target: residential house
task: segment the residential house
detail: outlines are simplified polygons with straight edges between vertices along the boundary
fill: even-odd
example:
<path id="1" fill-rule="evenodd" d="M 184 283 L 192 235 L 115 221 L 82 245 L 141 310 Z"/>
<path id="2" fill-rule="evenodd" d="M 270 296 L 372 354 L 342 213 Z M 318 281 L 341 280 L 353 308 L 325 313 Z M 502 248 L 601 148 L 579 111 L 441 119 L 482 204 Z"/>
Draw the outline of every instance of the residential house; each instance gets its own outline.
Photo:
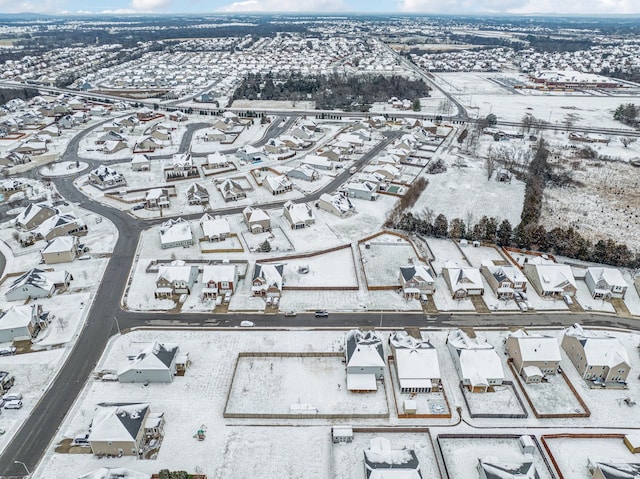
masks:
<path id="1" fill-rule="evenodd" d="M 218 264 L 216 265 L 205 265 L 203 268 L 202 280 L 203 284 L 203 300 L 215 300 L 219 295 L 223 296 L 227 294 L 233 294 L 237 283 L 238 275 L 236 266 L 232 264 Z"/>
<path id="2" fill-rule="evenodd" d="M 8 152 L 4 158 L 0 159 L 0 163 L 14 166 L 29 163 L 31 159 L 30 155 L 20 153 L 13 151 Z"/>
<path id="3" fill-rule="evenodd" d="M 28 299 L 34 299 L 50 297 L 59 289 L 68 287 L 72 278 L 71 274 L 65 271 L 46 271 L 36 268 L 34 268 L 20 276 L 12 282 L 5 294 L 7 301 L 24 301 Z"/>
<path id="4" fill-rule="evenodd" d="M 318 208 L 333 214 L 341 218 L 349 217 L 356 214 L 356 209 L 348 197 L 348 196 L 342 193 L 331 194 L 324 193 L 320 197 L 316 204 Z"/>
<path id="5" fill-rule="evenodd" d="M 477 468 L 480 479 L 541 479 L 532 460 L 528 459 L 520 462 L 512 462 L 504 461 L 492 456 L 493 457 L 478 458 Z"/>
<path id="6" fill-rule="evenodd" d="M 56 237 L 65 236 L 83 236 L 87 234 L 88 228 L 86 224 L 82 218 L 77 218 L 73 212 L 62 214 L 58 214 L 46 220 L 36 229 L 35 233 L 36 237 L 42 238 L 48 241 Z"/>
<path id="7" fill-rule="evenodd" d="M 0 192 L 7 193 L 11 193 L 24 190 L 27 186 L 23 181 L 16 179 L 7 179 L 9 180 L 0 181 Z"/>
<path id="8" fill-rule="evenodd" d="M 377 194 L 378 186 L 372 182 L 366 181 L 349 181 L 346 186 L 347 195 L 351 198 L 362 199 L 371 201 L 375 201 L 378 197 L 378 192 Z"/>
<path id="9" fill-rule="evenodd" d="M 283 175 L 279 175 L 277 176 L 267 176 L 263 179 L 262 184 L 272 195 L 276 195 L 283 194 L 287 192 L 292 191 L 293 185 L 291 181 L 287 176 Z"/>
<path id="10" fill-rule="evenodd" d="M 589 468 L 592 474 L 591 479 L 637 479 L 640 475 L 640 462 L 592 462 L 590 459 L 589 464 Z"/>
<path id="11" fill-rule="evenodd" d="M 272 138 L 267 141 L 263 148 L 265 152 L 272 154 L 277 154 L 275 155 L 286 153 L 289 151 L 289 147 L 283 142 L 277 138 Z"/>
<path id="12" fill-rule="evenodd" d="M 291 136 L 293 136 L 299 138 L 303 140 L 308 140 L 312 138 L 314 133 L 313 131 L 309 130 L 306 126 L 302 125 L 302 126 L 295 127 L 295 128 L 291 130 Z"/>
<path id="13" fill-rule="evenodd" d="M 509 299 L 513 298 L 515 292 L 526 292 L 527 284 L 526 276 L 517 267 L 510 265 L 497 265 L 491 260 L 486 260 L 482 262 L 480 270 L 482 274 L 498 299 Z"/>
<path id="14" fill-rule="evenodd" d="M 126 186 L 127 183 L 124 175 L 109 167 L 103 165 L 91 171 L 89 175 L 89 182 L 101 189 L 116 188 L 114 187 Z"/>
<path id="15" fill-rule="evenodd" d="M 291 226 L 291 229 L 299 229 L 311 226 L 315 223 L 315 216 L 311 207 L 305 203 L 294 203 L 288 200 L 283 207 L 283 213 L 285 217 L 289 222 Z"/>
<path id="16" fill-rule="evenodd" d="M 103 145 L 100 151 L 107 154 L 114 154 L 122 150 L 128 149 L 128 145 L 126 141 L 106 141 Z"/>
<path id="17" fill-rule="evenodd" d="M 463 299 L 473 295 L 480 295 L 484 294 L 484 287 L 480 271 L 476 268 L 472 268 L 468 267 L 464 268 L 460 267 L 455 263 L 447 262 L 442 269 L 442 273 L 447 284 L 452 294 L 452 299 Z"/>
<path id="18" fill-rule="evenodd" d="M 179 110 L 177 110 L 177 111 L 169 113 L 169 120 L 172 121 L 180 122 L 188 120 L 188 116 L 183 112 Z"/>
<path id="19" fill-rule="evenodd" d="M 162 142 L 171 141 L 171 130 L 162 124 L 159 123 L 154 125 L 143 133 L 147 135 L 155 140 Z"/>
<path id="20" fill-rule="evenodd" d="M 316 152 L 318 156 L 321 156 L 335 162 L 339 162 L 347 159 L 340 149 L 336 148 L 328 148 L 323 150 L 319 150 Z"/>
<path id="21" fill-rule="evenodd" d="M 619 383 L 625 382 L 631 369 L 629 358 L 626 349 L 618 339 L 603 332 L 582 329 L 581 325 L 577 323 L 565 330 L 561 345 L 583 379 L 606 383 L 612 382 Z"/>
<path id="22" fill-rule="evenodd" d="M 184 178 L 188 177 L 199 176 L 199 174 L 190 152 L 186 153 L 172 155 L 171 165 L 164 167 L 166 179 Z"/>
<path id="23" fill-rule="evenodd" d="M 149 171 L 150 169 L 151 162 L 148 155 L 142 153 L 138 153 L 133 155 L 131 162 L 132 171 Z"/>
<path id="24" fill-rule="evenodd" d="M 506 339 L 506 352 L 513 362 L 514 369 L 523 377 L 526 383 L 540 382 L 545 375 L 555 375 L 560 365 L 561 357 L 560 349 L 556 338 L 538 333 L 528 332 L 520 329 L 515 332 L 509 334 Z"/>
<path id="25" fill-rule="evenodd" d="M 37 335 L 40 330 L 47 327 L 47 319 L 48 313 L 44 313 L 41 305 L 30 303 L 32 304 L 16 305 L 5 311 L 0 311 L 0 343 L 5 343 L 15 341 L 30 340 Z"/>
<path id="26" fill-rule="evenodd" d="M 298 179 L 306 181 L 314 181 L 319 179 L 319 174 L 317 170 L 310 166 L 302 163 L 299 167 L 293 168 L 286 173 L 289 178 Z"/>
<path id="27" fill-rule="evenodd" d="M 121 405 L 101 405 L 96 408 L 91 425 L 88 440 L 93 454 L 100 456 L 104 455 L 119 456 L 125 455 L 138 457 L 144 445 L 144 426 L 150 412 L 149 404 L 140 403 Z"/>
<path id="28" fill-rule="evenodd" d="M 421 340 L 408 335 L 405 331 L 399 331 L 391 334 L 389 340 L 398 382 L 402 393 L 419 393 L 439 391 L 441 387 L 441 374 L 436 350 L 429 340 Z"/>
<path id="29" fill-rule="evenodd" d="M 495 386 L 501 385 L 505 379 L 500 356 L 492 345 L 485 340 L 476 337 L 472 337 L 458 328 L 449 333 L 446 342 L 462 384 L 472 392 L 486 392 Z"/>
<path id="30" fill-rule="evenodd" d="M 209 128 L 204 131 L 203 138 L 205 142 L 210 142 L 215 141 L 222 142 L 226 140 L 227 134 L 221 130 L 216 128 Z"/>
<path id="31" fill-rule="evenodd" d="M 251 206 L 247 206 L 243 211 L 244 220 L 247 226 L 252 233 L 260 233 L 271 230 L 271 220 L 268 214 L 263 210 L 259 208 L 255 208 Z"/>
<path id="32" fill-rule="evenodd" d="M 321 170 L 330 171 L 334 169 L 335 165 L 333 161 L 328 158 L 324 156 L 314 155 L 308 155 L 302 160 L 301 164 L 309 166 L 317 170 Z"/>
<path id="33" fill-rule="evenodd" d="M 542 257 L 537 257 L 530 260 L 524 264 L 523 270 L 528 279 L 538 294 L 544 297 L 561 297 L 566 295 L 571 296 L 576 295 L 577 287 L 573 274 L 569 265 L 558 264 Z"/>
<path id="34" fill-rule="evenodd" d="M 235 201 L 246 198 L 246 193 L 245 191 L 239 182 L 230 178 L 228 178 L 217 184 L 217 186 L 225 201 L 226 202 Z"/>
<path id="35" fill-rule="evenodd" d="M 209 193 L 207 189 L 202 185 L 198 183 L 194 183 L 187 189 L 187 199 L 189 205 L 204 205 L 209 203 Z"/>
<path id="36" fill-rule="evenodd" d="M 119 382 L 124 383 L 171 383 L 177 371 L 177 363 L 180 351 L 178 344 L 162 343 L 155 342 L 148 345 L 138 353 L 129 357 L 128 362 L 124 367 L 119 370 L 117 374 Z"/>
<path id="37" fill-rule="evenodd" d="M 435 280 L 432 275 L 427 266 L 422 264 L 400 267 L 399 279 L 403 294 L 406 299 L 418 299 L 423 295 L 432 295 L 435 291 Z"/>
<path id="38" fill-rule="evenodd" d="M 254 296 L 273 297 L 280 297 L 282 293 L 283 283 L 284 264 L 262 264 L 256 263 L 252 279 L 252 292 Z"/>
<path id="39" fill-rule="evenodd" d="M 183 261 L 175 260 L 168 265 L 159 265 L 156 280 L 156 289 L 154 294 L 156 298 L 170 298 L 184 294 L 190 294 L 193 287 L 197 281 L 198 273 L 198 265 L 186 265 Z"/>
<path id="40" fill-rule="evenodd" d="M 145 208 L 152 210 L 166 208 L 170 208 L 170 201 L 169 190 L 166 188 L 154 188 L 149 190 L 145 194 Z"/>
<path id="41" fill-rule="evenodd" d="M 32 138 L 22 143 L 17 147 L 11 150 L 11 152 L 26 155 L 34 156 L 43 154 L 47 152 L 48 148 L 45 140 L 41 138 L 32 137 Z"/>
<path id="42" fill-rule="evenodd" d="M 364 333 L 359 330 L 352 330 L 345 336 L 345 356 L 347 379 L 347 387 L 349 391 L 356 392 L 377 391 L 377 380 L 383 380 L 386 366 L 383 347 L 383 343 L 381 338 L 375 331 L 368 331 Z"/>
<path id="43" fill-rule="evenodd" d="M 146 136 L 136 143 L 134 150 L 139 152 L 146 151 L 154 151 L 158 149 L 162 149 L 163 145 L 157 140 L 150 136 Z"/>
<path id="44" fill-rule="evenodd" d="M 207 155 L 207 159 L 205 165 L 209 169 L 216 169 L 225 168 L 229 167 L 229 161 L 226 155 L 219 152 L 214 152 L 214 153 Z"/>
<path id="45" fill-rule="evenodd" d="M 385 180 L 390 181 L 400 176 L 400 170 L 396 167 L 392 165 L 388 164 L 375 164 L 371 165 L 368 165 L 363 168 L 364 173 L 375 173 L 383 176 Z"/>
<path id="46" fill-rule="evenodd" d="M 164 249 L 176 247 L 180 246 L 187 247 L 194 244 L 190 224 L 182 218 L 178 218 L 176 219 L 170 219 L 162 224 L 160 228 L 160 236 L 161 248 Z"/>
<path id="47" fill-rule="evenodd" d="M 101 135 L 96 141 L 95 143 L 99 145 L 103 145 L 109 142 L 127 142 L 127 137 L 116 131 L 112 130 L 108 130 L 105 134 Z"/>
<path id="48" fill-rule="evenodd" d="M 200 224 L 203 234 L 202 238 L 210 242 L 223 241 L 231 235 L 230 226 L 226 217 L 214 216 L 207 213 L 203 215 L 200 220 Z"/>
<path id="49" fill-rule="evenodd" d="M 153 118 L 157 116 L 156 112 L 155 112 L 151 109 L 147 107 L 142 108 L 136 112 L 136 116 L 139 121 L 148 121 Z"/>
<path id="50" fill-rule="evenodd" d="M 42 260 L 46 264 L 54 264 L 58 263 L 71 262 L 76 258 L 83 248 L 79 243 L 78 237 L 73 235 L 69 236 L 59 236 L 52 239 L 47 244 L 41 251 Z"/>
<path id="51" fill-rule="evenodd" d="M 265 154 L 262 148 L 255 147 L 250 145 L 246 145 L 236 150 L 236 155 L 242 160 L 248 162 L 258 162 L 264 160 Z"/>
<path id="52" fill-rule="evenodd" d="M 370 440 L 370 448 L 364 451 L 364 467 L 365 479 L 389 479 L 393 478 L 402 479 L 422 479 L 419 461 L 414 450 L 405 448 L 401 449 L 392 449 L 388 439 L 380 437 L 376 437 Z"/>
<path id="53" fill-rule="evenodd" d="M 619 298 L 624 299 L 628 286 L 624 278 L 619 270 L 614 268 L 598 267 L 588 267 L 585 276 L 585 281 L 590 292 L 593 298 L 600 298 L 604 299 Z"/>

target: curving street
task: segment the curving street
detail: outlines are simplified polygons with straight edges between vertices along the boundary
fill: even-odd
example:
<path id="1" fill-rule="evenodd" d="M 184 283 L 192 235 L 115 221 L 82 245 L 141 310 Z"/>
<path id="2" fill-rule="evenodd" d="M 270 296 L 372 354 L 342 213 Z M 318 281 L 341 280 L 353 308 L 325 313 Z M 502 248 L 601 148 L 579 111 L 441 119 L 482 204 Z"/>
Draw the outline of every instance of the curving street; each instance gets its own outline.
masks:
<path id="1" fill-rule="evenodd" d="M 0 476 L 23 476 L 24 468 L 14 460 L 23 461 L 32 472 L 47 450 L 64 418 L 92 372 L 110 337 L 117 333 L 117 328 L 128 329 L 142 326 L 201 327 L 237 327 L 241 320 L 252 320 L 257 327 L 304 328 L 401 327 L 405 326 L 428 327 L 476 326 L 565 326 L 577 321 L 592 325 L 636 329 L 635 320 L 597 314 L 519 313 L 479 315 L 471 314 L 446 314 L 431 316 L 419 314 L 374 311 L 366 313 L 331 313 L 328 318 L 315 318 L 312 313 L 300 313 L 295 318 L 284 317 L 280 314 L 229 314 L 223 315 L 186 313 L 178 314 L 138 313 L 121 310 L 121 300 L 136 250 L 140 231 L 165 220 L 161 218 L 145 221 L 91 200 L 75 188 L 72 177 L 57 177 L 51 179 L 61 195 L 69 201 L 111 220 L 120 234 L 88 314 L 88 318 L 72 350 L 51 386 L 0 457 Z M 356 167 L 362 166 L 400 135 L 399 131 L 387 133 L 383 140 L 356 162 Z M 322 189 L 296 201 L 315 201 L 321 194 L 336 190 L 350 174 L 344 171 Z M 267 130 L 264 137 L 256 144 L 264 144 L 269 138 L 285 132 L 295 119 L 290 117 L 284 124 L 278 117 Z M 86 130 L 72 139 L 61 159 L 65 161 L 77 161 L 79 141 L 91 130 Z M 194 131 L 209 124 L 201 123 L 190 125 L 181 142 L 179 152 L 188 151 Z M 241 212 L 244 206 L 215 209 L 215 214 L 233 214 Z M 282 207 L 284 200 L 261 205 L 265 209 Z M 107 163 L 84 159 L 91 167 Z M 198 218 L 201 214 L 184 216 L 189 219 Z"/>

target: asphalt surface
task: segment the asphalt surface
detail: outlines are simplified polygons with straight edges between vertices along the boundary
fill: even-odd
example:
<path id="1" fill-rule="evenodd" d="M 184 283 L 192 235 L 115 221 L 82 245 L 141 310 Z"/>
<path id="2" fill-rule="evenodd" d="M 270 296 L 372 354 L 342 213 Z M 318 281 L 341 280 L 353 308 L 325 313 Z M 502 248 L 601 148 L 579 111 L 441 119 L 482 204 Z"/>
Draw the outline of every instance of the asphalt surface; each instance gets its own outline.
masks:
<path id="1" fill-rule="evenodd" d="M 303 328 L 403 327 L 407 326 L 434 327 L 475 326 L 565 326 L 577 321 L 592 325 L 636 329 L 635 320 L 592 314 L 538 314 L 534 313 L 477 315 L 469 314 L 428 316 L 398 312 L 378 312 L 330 314 L 328 318 L 315 318 L 312 312 L 301 312 L 295 317 L 285 317 L 281 314 L 178 314 L 134 313 L 121 310 L 120 302 L 134 258 L 140 231 L 167 218 L 144 221 L 134 217 L 125 212 L 110 208 L 87 198 L 74 187 L 72 177 L 51 178 L 64 199 L 111 220 L 119 232 L 119 237 L 89 311 L 87 320 L 71 352 L 51 386 L 20 429 L 7 446 L 0 459 L 0 476 L 22 476 L 25 472 L 23 467 L 13 461 L 23 461 L 32 472 L 43 456 L 74 401 L 90 376 L 109 338 L 116 333 L 118 325 L 123 330 L 141 326 L 184 327 L 238 327 L 241 320 L 249 320 L 255 323 L 255 327 Z M 355 167 L 360 168 L 396 138 L 401 132 L 387 133 L 385 139 L 359 159 Z M 315 201 L 322 193 L 334 191 L 348 178 L 350 172 L 344 171 L 321 190 L 297 201 Z M 270 137 L 279 135 L 291 125 L 293 119 L 282 121 L 278 118 L 269 128 L 258 144 L 264 144 Z M 79 142 L 89 129 L 72 139 L 61 161 L 76 161 Z M 180 152 L 186 151 L 195 130 L 208 124 L 190 125 L 180 145 Z M 214 211 L 220 214 L 235 214 L 243 208 L 231 206 Z M 260 206 L 266 209 L 282 207 L 283 200 Z M 92 166 L 106 162 L 82 159 Z M 199 218 L 201 214 L 185 216 L 185 218 Z"/>

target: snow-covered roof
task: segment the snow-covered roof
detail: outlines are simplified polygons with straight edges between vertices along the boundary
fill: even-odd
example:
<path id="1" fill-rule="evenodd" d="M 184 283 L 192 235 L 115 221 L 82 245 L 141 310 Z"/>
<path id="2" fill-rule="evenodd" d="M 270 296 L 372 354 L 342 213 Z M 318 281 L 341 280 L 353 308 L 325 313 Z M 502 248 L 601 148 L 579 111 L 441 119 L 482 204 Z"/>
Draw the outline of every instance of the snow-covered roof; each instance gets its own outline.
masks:
<path id="1" fill-rule="evenodd" d="M 28 304 L 26 305 L 17 305 L 4 312 L 0 312 L 0 329 L 14 329 L 27 327 L 32 321 L 37 313 L 37 306 L 34 304 Z"/>
<path id="2" fill-rule="evenodd" d="M 52 214 L 55 214 L 56 210 L 48 203 L 44 202 L 38 203 L 32 203 L 23 209 L 19 214 L 14 220 L 16 224 L 25 225 L 29 223 L 33 218 L 39 214 L 42 209 L 46 209 L 51 210 Z"/>
<path id="3" fill-rule="evenodd" d="M 221 236 L 230 234 L 230 226 L 228 221 L 226 217 L 213 217 L 208 214 L 206 214 L 201 218 L 200 223 L 203 233 L 205 237 L 210 237 Z"/>
<path id="4" fill-rule="evenodd" d="M 364 333 L 359 330 L 351 330 L 346 337 L 346 355 L 347 367 L 384 367 L 385 365 L 382 338 L 372 331 L 368 331 Z"/>
<path id="5" fill-rule="evenodd" d="M 479 269 L 467 267 L 468 268 L 462 268 L 454 263 L 446 263 L 443 269 L 443 274 L 448 275 L 450 285 L 453 292 L 457 291 L 461 289 L 466 290 L 483 288 L 483 284 L 481 275 Z"/>
<path id="6" fill-rule="evenodd" d="M 582 344 L 585 354 L 585 358 L 588 365 L 592 365 L 613 367 L 623 363 L 630 365 L 629 357 L 625 348 L 617 338 L 610 336 L 598 331 L 586 330 L 577 323 L 565 330 L 565 335 L 575 337 Z"/>
<path id="7" fill-rule="evenodd" d="M 619 270 L 615 268 L 595 267 L 588 267 L 586 273 L 592 277 L 596 283 L 602 280 L 609 286 L 614 286 L 627 287 L 627 284 L 622 274 Z"/>
<path id="8" fill-rule="evenodd" d="M 235 278 L 236 267 L 232 264 L 219 264 L 217 265 L 207 265 L 203 266 L 202 280 L 204 284 L 211 282 L 227 282 L 232 283 Z"/>
<path id="9" fill-rule="evenodd" d="M 364 451 L 366 476 L 369 479 L 422 479 L 419 470 L 419 462 L 414 451 L 410 449 L 391 449 L 390 443 L 388 439 L 381 437 L 377 437 L 370 440 L 370 448 Z"/>
<path id="10" fill-rule="evenodd" d="M 149 408 L 148 404 L 141 403 L 137 404 L 110 406 L 98 406 L 95 411 L 89 437 L 89 442 L 98 441 L 125 442 L 135 441 L 139 431 L 143 426 L 144 418 Z"/>
<path id="11" fill-rule="evenodd" d="M 480 468 L 484 471 L 484 476 L 488 479 L 539 479 L 534 463 L 530 460 L 514 463 L 509 463 L 494 457 L 483 457 L 478 459 Z"/>
<path id="12" fill-rule="evenodd" d="M 288 200 L 283 206 L 289 213 L 289 215 L 293 224 L 304 223 L 310 219 L 315 220 L 315 215 L 313 211 L 309 205 L 305 203 L 294 203 Z"/>
<path id="13" fill-rule="evenodd" d="M 412 379 L 426 379 L 441 378 L 436 348 L 427 340 L 418 340 L 409 335 L 404 331 L 398 331 L 390 336 L 390 343 L 394 348 L 394 360 L 396 364 L 401 387 L 403 380 Z"/>
<path id="14" fill-rule="evenodd" d="M 562 293 L 568 284 L 576 288 L 576 283 L 570 266 L 568 265 L 546 262 L 542 257 L 539 261 L 536 257 L 535 259 L 528 262 L 525 266 L 525 271 L 531 271 L 537 276 L 543 291 Z"/>
<path id="15" fill-rule="evenodd" d="M 419 282 L 433 283 L 434 279 L 426 266 L 421 264 L 402 267 L 400 267 L 400 273 L 404 279 L 404 281 L 409 281 L 415 278 Z"/>
<path id="16" fill-rule="evenodd" d="M 52 291 L 54 287 L 54 282 L 51 280 L 50 275 L 46 272 L 37 268 L 33 268 L 16 279 L 9 288 L 9 291 L 21 288 L 26 285 L 30 285 L 48 291 Z"/>
<path id="17" fill-rule="evenodd" d="M 156 281 L 163 279 L 170 283 L 179 282 L 183 282 L 190 283 L 195 274 L 197 274 L 197 266 L 193 265 L 190 266 L 186 265 L 183 262 L 175 261 L 168 265 L 163 265 L 159 266 Z M 196 272 L 194 275 L 194 267 Z"/>
<path id="18" fill-rule="evenodd" d="M 546 336 L 535 332 L 528 332 L 521 329 L 514 332 L 509 335 L 516 338 L 519 345 L 521 357 L 523 361 L 561 361 L 561 356 L 560 349 L 556 338 L 550 336 Z"/>
<path id="19" fill-rule="evenodd" d="M 57 253 L 68 252 L 72 250 L 78 242 L 78 238 L 75 236 L 60 236 L 54 238 L 48 242 L 48 244 L 42 249 L 41 253 Z"/>
<path id="20" fill-rule="evenodd" d="M 252 280 L 252 283 L 259 279 L 260 285 L 253 284 L 252 290 L 257 290 L 266 289 L 273 287 L 281 291 L 282 287 L 284 264 L 260 264 L 256 263 Z"/>
<path id="21" fill-rule="evenodd" d="M 179 350 L 178 344 L 160 343 L 155 342 L 150 344 L 137 354 L 134 359 L 128 362 L 118 373 L 119 375 L 131 370 L 169 370 Z"/>
<path id="22" fill-rule="evenodd" d="M 247 206 L 243 211 L 245 217 L 248 222 L 257 222 L 266 220 L 270 220 L 269 215 L 263 210 L 259 208 L 255 208 L 251 206 Z"/>
<path id="23" fill-rule="evenodd" d="M 84 220 L 76 217 L 74 213 L 70 212 L 69 213 L 57 214 L 47 219 L 40 224 L 37 229 L 36 232 L 44 237 L 45 237 L 52 231 L 56 228 L 64 226 L 69 224 L 73 224 L 80 228 L 85 225 Z"/>
<path id="24" fill-rule="evenodd" d="M 166 244 L 191 240 L 192 236 L 190 225 L 188 222 L 181 218 L 171 219 L 161 225 L 160 230 L 160 237 L 161 243 Z"/>

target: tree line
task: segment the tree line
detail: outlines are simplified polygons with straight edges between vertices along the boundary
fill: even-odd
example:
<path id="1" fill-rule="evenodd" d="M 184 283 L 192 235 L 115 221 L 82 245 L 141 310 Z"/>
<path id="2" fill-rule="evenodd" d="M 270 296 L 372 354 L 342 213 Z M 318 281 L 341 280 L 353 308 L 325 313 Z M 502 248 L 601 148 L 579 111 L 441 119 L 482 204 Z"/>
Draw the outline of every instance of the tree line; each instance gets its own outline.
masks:
<path id="1" fill-rule="evenodd" d="M 292 74 L 284 78 L 276 78 L 269 74 L 263 75 L 259 73 L 247 75 L 234 93 L 233 99 L 262 100 L 315 101 L 316 109 L 342 109 L 348 111 L 368 111 L 373 102 L 386 101 L 392 97 L 415 99 L 428 96 L 430 89 L 423 80 L 411 80 L 398 76 L 367 75 L 353 76 L 346 76 L 337 74 L 305 76 L 298 74 Z"/>
<path id="2" fill-rule="evenodd" d="M 483 216 L 477 223 L 473 223 L 470 214 L 466 219 L 460 218 L 449 219 L 443 214 L 435 215 L 428 207 L 419 214 L 407 211 L 417 200 L 416 192 L 409 189 L 410 196 L 403 204 L 404 208 L 396 208 L 385 225 L 406 231 L 428 236 L 486 242 L 504 246 L 543 251 L 591 262 L 634 268 L 640 267 L 640 255 L 633 253 L 626 244 L 618 243 L 611 239 L 599 240 L 595 243 L 585 238 L 572 227 L 556 227 L 549 230 L 539 223 L 541 215 L 544 188 L 553 174 L 547 160 L 549 152 L 543 140 L 540 140 L 534 159 L 529 163 L 525 186 L 525 197 L 520 223 L 514 228 L 507 219 L 500 221 L 494 217 Z M 426 181 L 418 186 L 421 192 L 426 186 Z"/>

